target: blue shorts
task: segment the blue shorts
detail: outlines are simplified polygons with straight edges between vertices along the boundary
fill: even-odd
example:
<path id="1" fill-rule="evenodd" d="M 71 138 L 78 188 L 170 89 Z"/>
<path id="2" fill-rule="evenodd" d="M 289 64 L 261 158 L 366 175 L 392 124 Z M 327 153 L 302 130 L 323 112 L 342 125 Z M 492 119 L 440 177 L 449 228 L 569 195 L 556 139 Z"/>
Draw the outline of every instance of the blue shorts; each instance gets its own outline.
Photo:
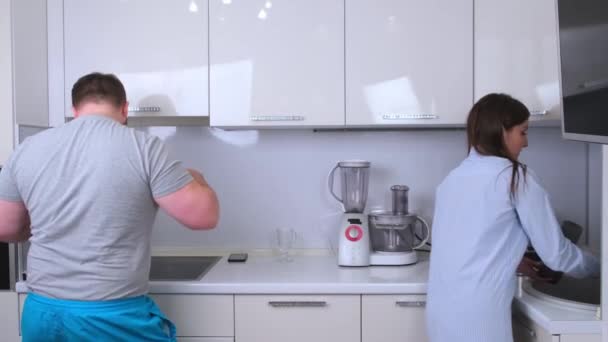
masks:
<path id="1" fill-rule="evenodd" d="M 94 341 L 176 341 L 175 334 L 175 326 L 162 313 L 151 298 L 147 296 L 141 296 L 130 298 L 105 301 L 81 301 L 53 299 L 31 293 L 27 296 L 24 306 L 21 322 L 22 342 Z"/>

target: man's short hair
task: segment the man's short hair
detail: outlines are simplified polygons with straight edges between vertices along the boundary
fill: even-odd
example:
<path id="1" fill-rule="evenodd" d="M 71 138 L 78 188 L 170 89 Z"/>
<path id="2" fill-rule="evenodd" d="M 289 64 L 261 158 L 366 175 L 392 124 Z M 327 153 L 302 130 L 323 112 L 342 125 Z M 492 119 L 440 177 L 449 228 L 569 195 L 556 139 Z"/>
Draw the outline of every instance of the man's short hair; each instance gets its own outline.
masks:
<path id="1" fill-rule="evenodd" d="M 94 72 L 81 77 L 74 85 L 72 89 L 72 104 L 75 109 L 82 104 L 88 102 L 100 103 L 101 102 L 106 102 L 111 104 L 118 108 L 126 103 L 126 94 L 124 86 L 118 78 L 113 74 L 105 74 L 97 72 Z"/>

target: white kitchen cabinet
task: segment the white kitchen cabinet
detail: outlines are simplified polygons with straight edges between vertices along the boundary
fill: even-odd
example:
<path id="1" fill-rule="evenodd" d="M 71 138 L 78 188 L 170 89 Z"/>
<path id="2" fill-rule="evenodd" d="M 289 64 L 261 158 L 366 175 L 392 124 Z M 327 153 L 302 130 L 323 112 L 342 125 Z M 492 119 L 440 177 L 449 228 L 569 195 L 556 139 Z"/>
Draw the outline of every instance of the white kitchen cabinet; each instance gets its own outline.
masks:
<path id="1" fill-rule="evenodd" d="M 560 342 L 560 338 L 559 335 L 553 335 L 548 332 L 528 318 L 520 314 L 516 314 L 512 316 L 513 337 L 515 342 Z"/>
<path id="2" fill-rule="evenodd" d="M 241 342 L 282 342 L 286 341 L 295 342 L 349 342 L 361 340 L 361 330 L 360 295 L 332 295 L 326 296 L 316 295 L 235 295 L 235 340 Z"/>
<path id="3" fill-rule="evenodd" d="M 96 71 L 116 74 L 125 86 L 129 103 L 129 115 L 133 117 L 166 118 L 174 123 L 202 120 L 209 116 L 208 103 L 208 4 L 206 0 L 64 0 L 63 8 L 65 67 L 65 111 L 71 116 L 71 88 L 80 76 Z"/>
<path id="4" fill-rule="evenodd" d="M 472 68 L 473 52 L 473 0 L 454 1 L 448 0 L 382 0 L 378 1 L 350 0 L 346 2 L 346 126 L 434 125 L 464 125 L 467 113 L 473 103 L 473 72 Z"/>
<path id="5" fill-rule="evenodd" d="M 426 329 L 425 309 L 426 299 L 426 295 L 363 295 L 361 303 L 362 321 L 362 342 L 374 342 L 378 341 L 395 342 L 424 342 L 428 341 Z"/>
<path id="6" fill-rule="evenodd" d="M 602 339 L 600 335 L 596 334 L 570 334 L 566 335 L 560 335 L 560 338 L 559 342 L 601 342 Z"/>
<path id="7" fill-rule="evenodd" d="M 2 341 L 19 341 L 19 320 L 18 299 L 18 295 L 16 292 L 4 291 L 0 291 L 0 331 Z"/>
<path id="8" fill-rule="evenodd" d="M 153 294 L 151 296 L 167 317 L 175 324 L 178 336 L 187 337 L 212 337 L 217 338 L 217 342 L 231 341 L 234 337 L 234 304 L 232 295 L 195 295 Z M 206 340 L 199 341 L 212 342 Z"/>
<path id="9" fill-rule="evenodd" d="M 228 127 L 311 126 L 344 126 L 344 0 L 258 0 L 238 1 L 210 0 L 210 91 L 211 125 Z"/>
<path id="10" fill-rule="evenodd" d="M 150 296 L 155 302 L 164 314 L 175 324 L 179 341 L 198 342 L 234 342 L 234 304 L 232 295 L 213 295 L 151 294 Z M 26 294 L 19 294 L 19 305 L 15 295 L 15 308 L 19 308 L 18 314 L 21 315 L 23 309 L 23 305 L 27 296 Z"/>
<path id="11" fill-rule="evenodd" d="M 13 149 L 14 137 L 12 86 L 12 58 L 11 39 L 10 10 L 10 0 L 0 0 L 0 75 L 4 75 L 0 80 L 0 167 L 6 162 Z"/>
<path id="12" fill-rule="evenodd" d="M 230 337 L 189 337 L 185 338 L 180 336 L 179 341 L 182 342 L 234 342 L 234 338 Z"/>
<path id="13" fill-rule="evenodd" d="M 558 33 L 556 11 L 556 0 L 539 0 L 535 1 L 517 0 L 508 1 L 494 0 L 477 0 L 475 4 L 475 55 L 474 59 L 475 77 L 475 101 L 489 93 L 497 92 L 509 94 L 523 102 L 532 114 L 531 120 L 560 119 L 560 111 Z"/>
<path id="14" fill-rule="evenodd" d="M 63 85 L 62 76 L 57 76 L 63 73 L 63 52 L 60 8 L 62 0 L 12 0 L 11 4 L 12 66 L 14 111 L 16 124 L 25 126 L 42 127 L 56 126 L 62 124 L 65 119 L 63 107 Z M 3 78 L 3 82 L 8 82 L 9 78 Z M 1 51 L 10 51 L 9 47 Z M 10 12 L 2 11 L 4 15 Z"/>

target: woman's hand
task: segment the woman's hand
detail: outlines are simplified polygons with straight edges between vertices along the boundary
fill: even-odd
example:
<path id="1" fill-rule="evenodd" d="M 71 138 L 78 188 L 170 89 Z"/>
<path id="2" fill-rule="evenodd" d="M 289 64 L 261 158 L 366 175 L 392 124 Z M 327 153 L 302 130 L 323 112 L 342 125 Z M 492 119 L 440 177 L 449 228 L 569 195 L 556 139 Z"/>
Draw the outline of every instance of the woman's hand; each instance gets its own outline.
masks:
<path id="1" fill-rule="evenodd" d="M 533 259 L 528 256 L 524 256 L 517 268 L 517 274 L 526 276 L 534 280 L 542 281 L 547 282 L 551 282 L 555 281 L 554 277 L 548 276 L 543 272 L 542 276 L 540 271 L 544 268 L 547 269 L 541 261 L 537 261 Z"/>

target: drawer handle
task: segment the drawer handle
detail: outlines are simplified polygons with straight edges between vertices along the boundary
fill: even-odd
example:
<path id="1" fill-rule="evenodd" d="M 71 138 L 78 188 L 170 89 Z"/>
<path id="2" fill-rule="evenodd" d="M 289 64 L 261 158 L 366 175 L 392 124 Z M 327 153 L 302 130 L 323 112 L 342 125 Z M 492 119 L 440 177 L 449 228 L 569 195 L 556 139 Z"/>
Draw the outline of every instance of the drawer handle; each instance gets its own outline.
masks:
<path id="1" fill-rule="evenodd" d="M 270 115 L 266 116 L 251 116 L 250 119 L 252 121 L 304 121 L 305 117 L 304 116 L 292 115 Z"/>
<path id="2" fill-rule="evenodd" d="M 425 307 L 426 303 L 425 301 L 397 301 L 394 303 L 398 306 L 403 307 Z"/>
<path id="3" fill-rule="evenodd" d="M 269 301 L 268 304 L 273 307 L 324 307 L 328 304 L 324 301 Z"/>
<path id="4" fill-rule="evenodd" d="M 153 107 L 128 107 L 128 111 L 131 112 L 160 112 L 161 110 L 161 108 L 156 106 L 151 106 Z"/>
<path id="5" fill-rule="evenodd" d="M 437 119 L 440 117 L 439 116 L 431 114 L 384 114 L 383 116 L 382 114 L 382 119 L 387 120 L 394 120 L 413 119 L 417 120 L 424 119 Z"/>
<path id="6" fill-rule="evenodd" d="M 532 116 L 543 116 L 548 114 L 548 111 L 544 110 L 534 110 L 530 112 L 531 117 Z"/>

